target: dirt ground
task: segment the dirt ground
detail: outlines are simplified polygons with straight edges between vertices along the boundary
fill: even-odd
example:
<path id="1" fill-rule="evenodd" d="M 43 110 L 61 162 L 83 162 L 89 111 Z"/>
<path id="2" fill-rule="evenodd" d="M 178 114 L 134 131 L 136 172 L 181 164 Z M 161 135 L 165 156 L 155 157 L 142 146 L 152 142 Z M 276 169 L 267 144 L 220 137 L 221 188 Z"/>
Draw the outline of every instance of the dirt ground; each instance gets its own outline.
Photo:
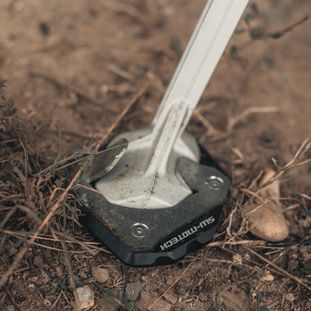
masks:
<path id="1" fill-rule="evenodd" d="M 291 234 L 284 242 L 272 243 L 262 241 L 248 233 L 241 221 L 240 210 L 248 198 L 245 191 L 260 172 L 270 167 L 281 171 L 294 156 L 300 145 L 311 133 L 310 47 L 311 43 L 310 21 L 306 18 L 311 10 L 310 0 L 260 0 L 252 1 L 205 92 L 188 128 L 232 177 L 233 188 L 230 200 L 225 206 L 223 221 L 213 242 L 175 265 L 152 268 L 130 268 L 125 266 L 89 235 L 74 219 L 74 200 L 70 194 L 49 225 L 25 254 L 0 291 L 0 310 L 72 310 L 74 306 L 73 288 L 88 284 L 95 293 L 95 306 L 90 310 L 153 310 L 157 311 L 254 310 L 311 310 L 311 247 L 310 164 L 295 165 L 281 177 L 282 201 Z M 55 177 L 53 167 L 76 152 L 87 151 L 92 143 L 102 139 L 123 110 L 137 93 L 141 93 L 134 106 L 122 121 L 121 130 L 146 126 L 151 120 L 196 22 L 205 4 L 205 0 L 95 0 L 91 1 L 81 0 L 0 0 L 0 80 L 5 80 L 5 104 L 1 104 L 0 129 L 6 135 L 1 136 L 0 223 L 0 276 L 4 275 L 17 256 L 25 240 L 33 235 L 39 223 L 27 223 L 26 219 L 34 214 L 42 220 L 66 188 L 66 178 Z M 91 267 L 101 266 L 109 271 L 108 281 L 100 284 L 92 277 Z M 129 301 L 124 295 L 124 288 L 133 282 L 141 287 L 139 297 Z M 25 206 L 16 217 L 3 222 L 4 215 L 17 204 Z M 38 176 L 43 176 L 42 187 L 32 194 L 27 193 L 32 182 L 39 184 Z M 32 171 L 24 171 L 18 166 L 31 160 Z M 10 160 L 15 155 L 21 158 L 21 162 Z M 17 112 L 7 109 L 12 102 Z M 5 189 L 8 179 L 13 187 Z M 69 217 L 63 217 L 67 206 Z M 15 145 L 18 140 L 28 143 Z"/>

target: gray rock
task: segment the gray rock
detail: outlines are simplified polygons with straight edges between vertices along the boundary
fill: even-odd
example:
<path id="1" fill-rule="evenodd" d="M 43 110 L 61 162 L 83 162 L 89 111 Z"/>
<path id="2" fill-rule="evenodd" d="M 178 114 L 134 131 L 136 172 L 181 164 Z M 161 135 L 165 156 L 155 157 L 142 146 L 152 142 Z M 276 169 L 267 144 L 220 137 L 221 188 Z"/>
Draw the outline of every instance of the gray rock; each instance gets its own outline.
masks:
<path id="1" fill-rule="evenodd" d="M 142 284 L 139 282 L 131 282 L 133 283 L 128 283 L 126 287 L 126 296 L 128 300 L 132 301 L 136 301 L 138 299 L 140 292 L 142 288 Z"/>

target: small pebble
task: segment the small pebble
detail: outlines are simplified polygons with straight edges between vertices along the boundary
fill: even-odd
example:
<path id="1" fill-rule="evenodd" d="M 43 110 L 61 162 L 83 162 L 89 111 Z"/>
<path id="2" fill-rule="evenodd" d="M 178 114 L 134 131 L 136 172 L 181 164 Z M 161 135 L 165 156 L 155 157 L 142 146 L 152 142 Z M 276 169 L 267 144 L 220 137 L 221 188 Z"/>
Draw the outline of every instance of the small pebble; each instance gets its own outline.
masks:
<path id="1" fill-rule="evenodd" d="M 64 275 L 63 270 L 61 266 L 58 266 L 55 268 L 56 274 L 58 277 L 62 277 Z"/>
<path id="2" fill-rule="evenodd" d="M 44 305 L 48 307 L 51 307 L 52 305 L 51 301 L 46 298 L 43 300 Z"/>
<path id="3" fill-rule="evenodd" d="M 243 262 L 242 256 L 240 254 L 236 253 L 237 254 L 234 254 L 232 259 L 234 263 L 241 265 Z"/>
<path id="4" fill-rule="evenodd" d="M 260 279 L 263 281 L 270 282 L 274 281 L 274 276 L 270 273 L 265 273 Z"/>
<path id="5" fill-rule="evenodd" d="M 292 302 L 296 299 L 295 298 L 294 294 L 290 293 L 288 293 L 287 295 L 286 293 L 285 299 L 290 302 Z"/>
<path id="6" fill-rule="evenodd" d="M 91 269 L 91 273 L 93 277 L 97 282 L 102 283 L 106 283 L 108 281 L 109 277 L 109 273 L 107 269 L 98 267 L 92 267 Z"/>
<path id="7" fill-rule="evenodd" d="M 94 297 L 94 293 L 89 286 L 85 285 L 86 286 L 79 287 L 75 289 L 75 295 L 77 298 L 80 310 L 81 309 L 86 309 L 91 307 L 94 306 L 95 302 Z"/>

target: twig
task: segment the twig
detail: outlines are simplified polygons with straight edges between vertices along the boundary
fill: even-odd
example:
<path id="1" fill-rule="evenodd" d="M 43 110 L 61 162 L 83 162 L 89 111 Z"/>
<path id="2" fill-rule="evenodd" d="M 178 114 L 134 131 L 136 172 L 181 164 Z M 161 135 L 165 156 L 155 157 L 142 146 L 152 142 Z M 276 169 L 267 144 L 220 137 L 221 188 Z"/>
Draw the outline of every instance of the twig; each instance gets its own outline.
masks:
<path id="1" fill-rule="evenodd" d="M 218 130 L 197 110 L 194 111 L 194 116 L 206 127 L 208 131 L 209 137 L 212 141 L 217 141 L 222 140 L 226 138 L 231 134 L 235 127 L 250 116 L 250 115 L 260 113 L 272 113 L 277 112 L 280 110 L 278 108 L 273 106 L 259 107 L 253 106 L 255 107 L 250 107 L 246 109 L 239 114 L 233 117 L 229 117 L 228 120 L 226 128 L 224 131 Z"/>
<path id="2" fill-rule="evenodd" d="M 293 158 L 283 166 L 281 167 L 280 168 L 275 159 L 272 159 L 274 163 L 279 169 L 279 170 L 276 175 L 269 180 L 268 183 L 267 183 L 262 186 L 267 186 L 267 185 L 272 183 L 280 178 L 285 172 L 298 165 L 303 165 L 309 163 L 311 159 L 304 160 L 304 157 L 307 152 L 311 149 L 311 138 L 307 137 L 301 144 L 297 151 L 296 152 Z"/>
<path id="3" fill-rule="evenodd" d="M 208 132 L 208 136 L 217 137 L 223 137 L 227 135 L 223 132 L 217 129 L 212 125 L 208 119 L 204 117 L 202 113 L 198 110 L 195 110 L 194 112 L 194 116 L 205 126 Z"/>
<path id="4" fill-rule="evenodd" d="M 288 272 L 282 268 L 278 266 L 266 258 L 259 254 L 255 251 L 247 247 L 245 247 L 245 249 L 269 265 L 282 274 L 295 281 L 310 291 L 311 291 L 311 287 L 302 280 L 296 276 Z"/>
<path id="5" fill-rule="evenodd" d="M 306 22 L 309 18 L 308 14 L 296 22 L 288 26 L 283 29 L 278 31 L 268 32 L 261 32 L 259 36 L 255 39 L 253 38 L 246 42 L 238 48 L 240 55 L 242 51 L 244 51 L 250 47 L 255 43 L 260 40 L 273 39 L 273 40 L 278 39 L 282 37 L 286 34 L 290 32 L 295 28 Z"/>
<path id="6" fill-rule="evenodd" d="M 311 201 L 311 196 L 304 193 L 299 193 L 300 196 L 305 199 L 309 201 Z"/>
<path id="7" fill-rule="evenodd" d="M 266 242 L 262 240 L 242 240 L 238 241 L 223 241 L 213 242 L 208 244 L 207 247 L 215 247 L 229 245 L 235 246 L 236 245 L 247 245 L 262 246 L 266 245 Z"/>
<path id="8" fill-rule="evenodd" d="M 237 211 L 238 206 L 236 203 L 236 205 L 231 211 L 228 217 L 228 224 L 226 228 L 227 235 L 228 237 L 232 237 L 231 229 L 233 221 L 233 217 L 234 215 Z"/>
<path id="9" fill-rule="evenodd" d="M 66 233 L 67 239 L 63 240 L 68 244 L 77 244 L 84 248 L 85 248 L 85 253 L 86 252 L 92 253 L 92 250 L 100 251 L 105 253 L 110 254 L 110 251 L 102 247 L 98 247 L 99 243 L 98 242 L 86 241 L 82 241 L 78 240 L 71 236 L 69 240 L 68 235 Z M 17 238 L 32 237 L 33 235 L 28 232 L 24 231 L 13 231 L 2 229 L 0 227 L 0 232 L 13 236 Z M 56 238 L 40 235 L 37 238 L 37 240 L 50 241 L 60 243 L 60 239 L 56 237 Z M 60 249 L 35 242 L 34 241 L 34 245 L 36 245 L 40 247 L 46 248 L 57 251 L 62 251 L 62 249 Z M 79 253 L 84 252 L 84 251 L 70 251 L 70 253 Z M 56 233 L 58 236 L 62 233 Z"/>
<path id="10" fill-rule="evenodd" d="M 46 172 L 53 168 L 55 172 L 56 171 L 61 170 L 69 166 L 71 166 L 87 159 L 87 157 L 93 152 L 89 152 L 85 151 L 86 152 L 81 152 L 81 154 L 77 155 L 72 155 L 58 162 L 56 168 L 55 165 L 51 165 L 47 167 L 43 170 L 40 172 Z M 118 144 L 117 146 L 114 146 L 106 148 L 103 150 L 96 152 L 96 155 L 99 155 L 111 150 L 118 148 L 122 146 L 126 146 L 128 144 L 126 143 L 122 144 Z M 68 161 L 72 160 L 71 161 L 71 162 Z"/>
<path id="11" fill-rule="evenodd" d="M 284 35 L 290 32 L 295 28 L 298 26 L 299 26 L 305 22 L 309 19 L 309 16 L 307 15 L 305 16 L 296 22 L 288 26 L 281 30 L 272 32 L 271 33 L 267 33 L 266 36 L 268 38 L 274 39 L 278 39 L 282 37 Z"/>
<path id="12" fill-rule="evenodd" d="M 48 249 L 54 251 L 60 252 L 64 252 L 64 250 L 62 249 L 50 246 L 36 242 L 34 242 L 31 244 L 42 248 Z M 70 251 L 71 254 L 79 254 L 88 252 L 90 252 L 86 250 L 84 251 Z M 23 238 L 21 238 L 17 235 L 13 235 L 12 233 L 12 236 L 14 236 L 20 239 L 21 239 L 22 243 L 25 239 L 25 237 Z M 39 239 L 41 238 L 36 238 Z"/>
<path id="13" fill-rule="evenodd" d="M 79 308 L 79 302 L 77 294 L 75 290 L 76 289 L 76 285 L 74 279 L 71 262 L 70 261 L 68 254 L 68 252 L 65 240 L 65 229 L 63 229 L 63 235 L 60 239 L 61 244 L 64 251 L 64 255 L 65 261 L 68 271 L 69 277 L 69 281 L 70 289 L 72 290 L 75 300 L 76 309 L 77 308 Z"/>
<path id="14" fill-rule="evenodd" d="M 54 308 L 54 306 L 55 308 L 62 294 L 62 293 L 61 291 L 52 305 L 51 308 L 52 311 Z"/>
<path id="15" fill-rule="evenodd" d="M 126 71 L 114 64 L 110 64 L 108 67 L 108 70 L 118 76 L 122 78 L 131 82 L 134 81 L 135 77 L 133 75 Z"/>
<path id="16" fill-rule="evenodd" d="M 229 118 L 227 127 L 226 131 L 229 133 L 240 123 L 250 116 L 250 115 L 260 113 L 274 113 L 279 111 L 279 109 L 278 108 L 274 106 L 258 107 L 254 106 L 255 107 L 250 107 L 241 112 L 240 114 L 233 117 Z"/>

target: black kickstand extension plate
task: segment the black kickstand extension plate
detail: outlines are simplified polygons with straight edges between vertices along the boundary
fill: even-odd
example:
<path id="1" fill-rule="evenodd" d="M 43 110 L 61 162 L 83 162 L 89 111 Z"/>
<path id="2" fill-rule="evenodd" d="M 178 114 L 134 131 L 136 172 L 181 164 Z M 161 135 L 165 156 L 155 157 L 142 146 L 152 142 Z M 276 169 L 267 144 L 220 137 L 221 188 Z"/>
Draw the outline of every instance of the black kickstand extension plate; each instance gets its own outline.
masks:
<path id="1" fill-rule="evenodd" d="M 188 252 L 197 249 L 210 241 L 216 231 L 223 204 L 228 194 L 230 183 L 228 178 L 210 156 L 205 149 L 201 148 L 201 160 L 200 165 L 185 158 L 179 158 L 176 169 L 194 193 L 176 205 L 168 208 L 150 209 L 140 209 L 115 205 L 106 200 L 104 196 L 93 187 L 92 171 L 98 170 L 92 166 L 103 162 L 94 159 L 93 163 L 86 174 L 76 187 L 81 213 L 80 222 L 101 241 L 123 262 L 131 266 L 148 266 L 173 263 L 183 257 Z"/>

